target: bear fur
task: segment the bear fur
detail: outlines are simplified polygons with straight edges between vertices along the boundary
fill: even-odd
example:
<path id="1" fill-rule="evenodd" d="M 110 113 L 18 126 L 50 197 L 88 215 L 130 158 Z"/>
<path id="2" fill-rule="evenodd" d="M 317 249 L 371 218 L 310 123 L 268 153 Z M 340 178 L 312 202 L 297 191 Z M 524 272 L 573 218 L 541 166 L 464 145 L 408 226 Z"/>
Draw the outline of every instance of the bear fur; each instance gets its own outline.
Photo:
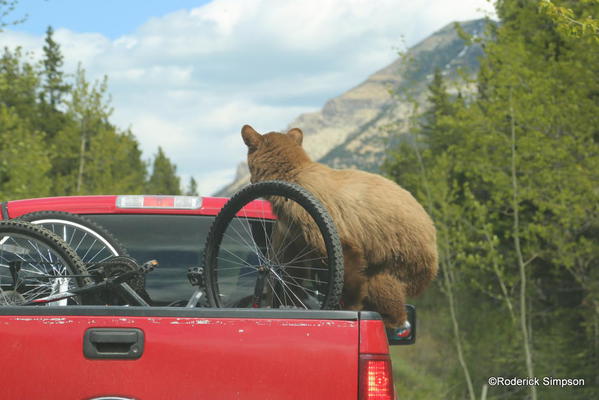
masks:
<path id="1" fill-rule="evenodd" d="M 248 163 L 252 183 L 269 180 L 281 180 L 295 183 L 305 188 L 324 204 L 335 223 L 342 244 L 344 259 L 344 286 L 341 304 L 343 308 L 353 310 L 371 310 L 379 312 L 388 328 L 397 328 L 403 325 L 407 317 L 405 309 L 406 297 L 418 296 L 436 276 L 438 267 L 435 226 L 428 214 L 409 192 L 382 176 L 357 170 L 336 170 L 311 160 L 302 147 L 303 132 L 296 128 L 289 130 L 286 134 L 273 132 L 262 135 L 246 124 L 241 131 L 243 139 L 248 148 Z M 301 218 L 300 211 L 284 204 L 272 203 L 279 220 L 278 225 L 290 220 Z M 322 247 L 321 243 L 313 243 L 317 247 Z"/>

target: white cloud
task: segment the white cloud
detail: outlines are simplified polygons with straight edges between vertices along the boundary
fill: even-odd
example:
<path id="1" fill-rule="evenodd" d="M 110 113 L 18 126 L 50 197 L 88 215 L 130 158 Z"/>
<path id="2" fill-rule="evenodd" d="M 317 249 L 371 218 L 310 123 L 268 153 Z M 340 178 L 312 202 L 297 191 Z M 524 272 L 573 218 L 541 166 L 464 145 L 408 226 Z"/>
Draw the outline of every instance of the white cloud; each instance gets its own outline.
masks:
<path id="1" fill-rule="evenodd" d="M 207 195 L 214 192 L 219 189 L 223 186 L 223 182 L 227 183 L 231 182 L 232 178 L 235 174 L 236 168 L 226 168 L 210 172 L 202 172 L 195 176 L 195 178 L 198 183 L 198 192 L 202 195 Z M 188 179 L 184 181 L 186 186 L 188 183 Z"/>
<path id="2" fill-rule="evenodd" d="M 239 135 L 240 126 L 248 122 L 263 131 L 282 129 L 299 113 L 318 109 L 329 99 L 358 84 L 368 76 L 394 60 L 403 38 L 410 46 L 453 20 L 465 20 L 483 16 L 477 8 L 492 9 L 490 2 L 483 0 L 448 1 L 444 0 L 285 0 L 216 0 L 191 11 L 182 10 L 149 20 L 135 31 L 114 40 L 92 33 L 78 33 L 59 28 L 55 34 L 65 56 L 65 69 L 72 72 L 80 61 L 92 79 L 107 75 L 115 109 L 113 121 L 124 129 L 130 125 L 148 159 L 160 144 L 183 175 L 196 177 L 202 194 L 207 194 L 230 181 L 238 162 L 243 159 L 245 150 Z M 9 31 L 0 34 L 0 46 L 14 46 L 18 44 L 40 56 L 44 38 Z"/>

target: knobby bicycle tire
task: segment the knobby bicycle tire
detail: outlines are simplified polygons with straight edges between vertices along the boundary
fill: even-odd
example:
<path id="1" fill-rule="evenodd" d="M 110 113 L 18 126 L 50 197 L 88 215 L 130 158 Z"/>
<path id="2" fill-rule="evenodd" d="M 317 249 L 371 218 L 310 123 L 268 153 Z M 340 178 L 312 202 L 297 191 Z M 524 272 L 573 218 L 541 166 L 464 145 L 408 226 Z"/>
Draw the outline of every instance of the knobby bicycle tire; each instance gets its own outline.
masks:
<path id="1" fill-rule="evenodd" d="M 101 225 L 81 215 L 67 212 L 46 210 L 24 214 L 18 218 L 42 226 L 60 236 L 72 247 L 84 263 L 88 271 L 92 271 L 104 261 L 117 257 L 129 258 L 130 256 L 127 250 L 114 235 Z M 144 300 L 151 301 L 145 289 L 145 275 L 138 275 L 127 282 Z M 90 245 L 97 247 L 92 251 L 85 246 Z"/>
<path id="2" fill-rule="evenodd" d="M 324 296 L 318 307 L 303 307 L 310 308 L 332 309 L 337 307 L 343 286 L 343 254 L 341 244 L 333 221 L 323 205 L 311 194 L 305 189 L 297 184 L 280 181 L 266 181 L 247 186 L 232 197 L 225 205 L 216 217 L 208 235 L 204 250 L 204 268 L 206 276 L 206 289 L 208 300 L 212 306 L 223 307 L 218 280 L 218 263 L 217 258 L 224 234 L 230 224 L 235 220 L 238 213 L 249 203 L 257 199 L 272 196 L 279 196 L 295 202 L 306 211 L 318 228 L 322 237 L 326 251 L 326 260 L 329 278 Z"/>
<path id="3" fill-rule="evenodd" d="M 40 255 L 40 259 L 46 264 L 53 262 L 53 254 L 60 258 L 59 262 L 64 262 L 65 272 L 70 275 L 87 275 L 88 273 L 84 264 L 74 251 L 58 236 L 43 227 L 35 225 L 25 221 L 17 220 L 9 220 L 5 221 L 0 221 L 0 262 L 4 268 L 8 268 L 5 262 L 5 256 L 13 258 L 15 260 L 20 260 L 26 265 L 33 264 L 33 260 L 28 260 L 26 256 L 18 254 L 19 247 L 16 241 L 14 246 L 10 242 L 12 237 L 24 240 L 34 250 L 38 251 Z M 92 279 L 88 277 L 77 277 L 71 278 L 75 285 L 80 287 L 93 283 Z M 40 249 L 43 249 L 43 255 Z M 32 300 L 33 298 L 25 300 Z"/>
<path id="4" fill-rule="evenodd" d="M 67 212 L 57 211 L 40 211 L 21 215 L 18 219 L 32 223 L 37 225 L 41 225 L 62 237 L 62 239 L 73 247 L 77 243 L 72 243 L 73 238 L 67 238 L 65 233 L 58 230 L 55 225 L 60 224 L 66 225 L 83 232 L 87 232 L 102 243 L 111 254 L 111 256 L 129 256 L 128 252 L 124 246 L 105 228 L 97 223 L 83 216 Z M 103 260 L 90 260 L 86 259 L 85 254 L 78 253 L 83 262 L 99 262 Z M 73 249 L 77 252 L 77 248 Z"/>

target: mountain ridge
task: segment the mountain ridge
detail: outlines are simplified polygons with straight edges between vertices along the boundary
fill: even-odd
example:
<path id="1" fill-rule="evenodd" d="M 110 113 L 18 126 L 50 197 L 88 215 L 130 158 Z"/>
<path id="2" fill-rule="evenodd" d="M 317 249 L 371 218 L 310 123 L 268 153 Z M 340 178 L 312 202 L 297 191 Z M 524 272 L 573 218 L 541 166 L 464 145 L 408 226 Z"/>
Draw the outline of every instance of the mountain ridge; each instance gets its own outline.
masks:
<path id="1" fill-rule="evenodd" d="M 482 53 L 482 48 L 477 44 L 467 45 L 454 28 L 455 23 L 451 23 L 440 29 L 407 50 L 404 57 L 400 57 L 388 65 L 371 74 L 367 79 L 338 96 L 327 101 L 319 111 L 301 114 L 289 124 L 287 128 L 298 127 L 304 132 L 304 148 L 312 159 L 335 168 L 356 168 L 377 172 L 382 164 L 391 133 L 390 124 L 407 120 L 410 116 L 412 104 L 399 98 L 395 93 L 400 90 L 411 90 L 416 101 L 423 106 L 426 102 L 427 86 L 435 69 L 440 68 L 445 75 L 452 79 L 458 75 L 458 70 L 465 67 L 474 71 L 478 68 L 478 58 Z M 238 165 L 235 180 L 218 191 L 216 196 L 229 196 L 249 183 L 249 171 L 244 161 Z M 464 32 L 475 37 L 483 35 L 485 19 L 459 22 Z M 400 123 L 394 129 L 393 134 L 407 133 L 407 127 Z M 465 91 L 473 88 L 460 87 Z"/>

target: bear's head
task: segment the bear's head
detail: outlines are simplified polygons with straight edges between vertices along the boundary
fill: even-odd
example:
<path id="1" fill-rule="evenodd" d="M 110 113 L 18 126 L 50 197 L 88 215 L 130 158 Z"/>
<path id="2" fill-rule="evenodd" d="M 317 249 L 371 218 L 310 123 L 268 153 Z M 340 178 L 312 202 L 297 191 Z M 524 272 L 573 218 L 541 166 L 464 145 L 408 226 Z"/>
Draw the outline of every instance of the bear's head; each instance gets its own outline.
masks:
<path id="1" fill-rule="evenodd" d="M 294 128 L 285 133 L 272 132 L 262 135 L 256 131 L 249 125 L 244 125 L 241 131 L 242 137 L 248 148 L 248 156 L 247 161 L 251 176 L 250 179 L 252 183 L 268 180 L 282 180 L 293 181 L 293 178 L 304 164 L 312 162 L 302 147 L 303 133 L 299 128 Z"/>

